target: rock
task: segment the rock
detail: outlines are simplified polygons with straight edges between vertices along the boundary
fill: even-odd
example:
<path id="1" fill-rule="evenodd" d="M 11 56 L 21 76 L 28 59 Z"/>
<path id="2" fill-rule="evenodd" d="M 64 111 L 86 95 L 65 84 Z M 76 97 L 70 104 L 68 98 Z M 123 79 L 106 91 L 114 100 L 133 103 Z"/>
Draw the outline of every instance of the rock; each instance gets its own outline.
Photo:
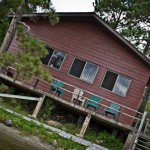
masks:
<path id="1" fill-rule="evenodd" d="M 54 140 L 53 143 L 54 146 L 58 146 L 56 145 L 58 144 L 56 140 Z"/>
<path id="2" fill-rule="evenodd" d="M 4 122 L 5 125 L 8 126 L 12 126 L 12 124 L 13 124 L 11 119 L 5 119 Z"/>
<path id="3" fill-rule="evenodd" d="M 62 127 L 62 124 L 56 121 L 50 120 L 46 122 L 48 123 L 46 124 L 57 127 Z"/>
<path id="4" fill-rule="evenodd" d="M 96 149 L 92 147 L 89 147 L 85 150 L 96 150 Z"/>

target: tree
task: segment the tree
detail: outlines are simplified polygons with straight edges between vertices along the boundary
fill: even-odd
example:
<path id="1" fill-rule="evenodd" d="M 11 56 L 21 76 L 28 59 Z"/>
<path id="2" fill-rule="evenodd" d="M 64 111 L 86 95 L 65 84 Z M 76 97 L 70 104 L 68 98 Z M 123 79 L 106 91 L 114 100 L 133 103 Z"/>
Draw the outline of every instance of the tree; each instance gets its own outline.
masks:
<path id="1" fill-rule="evenodd" d="M 30 79 L 33 75 L 38 77 L 43 78 L 48 81 L 52 81 L 50 75 L 48 71 L 42 67 L 41 58 L 42 58 L 47 55 L 47 50 L 43 42 L 31 36 L 29 32 L 29 27 L 24 23 L 20 22 L 21 18 L 24 13 L 32 12 L 33 13 L 40 9 L 44 11 L 43 12 L 47 13 L 50 21 L 53 25 L 59 21 L 59 18 L 55 15 L 55 11 L 52 5 L 50 0 L 1 0 L 0 3 L 0 7 L 4 11 L 1 11 L 0 16 L 2 16 L 2 21 L 6 20 L 6 24 L 8 25 L 7 17 L 8 13 L 11 13 L 13 16 L 12 20 L 9 27 L 7 31 L 3 42 L 0 49 L 0 67 L 2 67 L 13 66 L 16 70 L 16 72 L 15 77 L 19 76 L 23 79 Z M 15 34 L 16 33 L 17 33 L 17 37 L 20 49 L 21 50 L 17 54 L 13 54 L 8 52 L 7 51 L 12 40 Z M 3 28 L 7 29 L 7 27 L 3 22 Z M 1 38 L 1 40 L 4 33 L 2 31 Z M 9 12 L 11 7 L 12 5 L 11 12 Z M 23 23 L 23 26 L 18 25 Z"/>
<path id="2" fill-rule="evenodd" d="M 24 26 L 20 25 L 18 25 L 17 28 L 17 37 L 20 49 L 21 50 L 17 53 L 16 54 L 7 52 L 6 51 L 2 53 L 1 52 L 0 59 L 1 59 L 0 63 L 0 67 L 6 67 L 11 66 L 16 69 L 15 76 L 14 78 L 19 77 L 24 80 L 24 79 L 26 80 L 30 79 L 34 76 L 39 77 L 49 82 L 51 82 L 51 77 L 49 73 L 46 69 L 42 67 L 41 59 L 46 56 L 48 52 L 47 51 L 43 42 L 33 37 L 28 33 L 25 32 L 27 32 Z"/>
<path id="3" fill-rule="evenodd" d="M 57 23 L 59 19 L 58 18 L 55 14 L 55 12 L 54 8 L 53 8 L 50 0 L 16 0 L 18 1 L 12 0 L 11 3 L 15 2 L 14 3 L 14 9 L 11 10 L 11 12 L 13 15 L 13 17 L 10 25 L 8 31 L 7 31 L 3 42 L 0 49 L 0 53 L 4 51 L 7 51 L 10 44 L 15 34 L 16 27 L 17 23 L 19 23 L 23 14 L 23 13 L 27 13 L 31 12 L 33 13 L 40 9 L 43 12 L 48 14 L 50 22 L 53 24 Z M 0 6 L 5 8 L 3 8 L 4 12 L 3 11 L 4 15 L 6 15 L 10 9 L 9 5 L 6 4 L 9 4 L 10 0 L 1 0 L 0 5 Z"/>
<path id="4" fill-rule="evenodd" d="M 96 4 L 95 9 L 96 11 L 103 20 L 111 26 L 111 27 L 119 32 L 136 47 L 141 51 L 147 56 L 150 57 L 150 10 L 149 12 L 150 4 L 150 0 L 96 0 L 95 3 Z"/>

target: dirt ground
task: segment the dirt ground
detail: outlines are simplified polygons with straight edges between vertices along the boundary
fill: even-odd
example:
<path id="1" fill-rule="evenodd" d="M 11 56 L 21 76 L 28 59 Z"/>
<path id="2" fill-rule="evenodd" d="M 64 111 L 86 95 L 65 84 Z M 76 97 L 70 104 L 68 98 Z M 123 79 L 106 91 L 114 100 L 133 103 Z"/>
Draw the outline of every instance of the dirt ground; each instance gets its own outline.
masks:
<path id="1" fill-rule="evenodd" d="M 56 149 L 52 146 L 45 143 L 41 142 L 39 138 L 35 136 L 27 136 L 21 135 L 21 133 L 17 130 L 12 127 L 8 127 L 1 123 L 0 124 L 0 150 L 54 150 Z"/>

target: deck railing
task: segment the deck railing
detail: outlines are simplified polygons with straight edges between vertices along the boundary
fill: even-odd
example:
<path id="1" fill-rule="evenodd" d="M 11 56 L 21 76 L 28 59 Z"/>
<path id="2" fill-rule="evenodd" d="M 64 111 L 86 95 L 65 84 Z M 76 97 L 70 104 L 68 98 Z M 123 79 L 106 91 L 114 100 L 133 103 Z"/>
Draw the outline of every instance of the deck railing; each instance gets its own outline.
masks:
<path id="1" fill-rule="evenodd" d="M 92 101 L 89 97 L 90 95 L 94 95 L 98 97 L 100 97 L 102 102 L 100 103 L 93 101 L 93 102 L 98 104 L 100 109 L 100 107 L 103 107 L 110 108 L 109 105 L 102 103 L 104 102 L 110 104 L 110 103 L 114 103 L 120 106 L 121 108 L 120 110 L 116 110 L 112 108 L 113 110 L 118 112 L 118 116 L 116 120 L 118 122 L 123 122 L 121 121 L 120 121 L 120 117 L 124 115 L 125 118 L 128 118 L 128 120 L 133 120 L 128 124 L 126 125 L 133 126 L 133 121 L 135 126 L 136 122 L 140 122 L 142 117 L 143 113 L 139 112 L 138 111 L 123 105 L 119 103 L 117 103 L 111 100 L 96 94 L 81 88 L 75 86 L 68 83 L 55 78 L 51 78 L 54 80 L 57 80 L 64 83 L 64 88 L 58 87 L 65 91 L 66 95 L 66 97 L 64 93 L 62 100 L 63 99 L 71 102 L 72 94 L 75 94 L 74 91 L 75 88 L 80 90 L 83 91 L 86 96 L 82 96 L 82 98 L 87 100 Z M 38 88 L 39 82 L 42 82 L 48 85 L 50 90 L 50 85 L 54 84 L 53 83 L 51 84 L 47 82 L 36 77 L 34 77 L 32 81 L 32 87 L 34 88 Z M 103 111 L 101 110 L 100 112 L 94 112 L 101 115 L 103 115 Z M 53 95 L 56 96 L 56 91 L 54 91 Z M 44 87 L 40 87 L 40 90 L 43 90 Z M 26 83 L 31 85 L 31 81 L 30 83 Z M 6 71 L 5 74 L 6 76 Z M 25 81 L 20 81 L 23 82 Z M 56 89 L 58 88 L 57 86 Z M 12 67 L 11 69 L 13 69 Z M 44 86 L 43 84 L 42 86 Z"/>
<path id="2" fill-rule="evenodd" d="M 88 93 L 89 95 L 93 95 L 99 97 L 100 97 L 101 101 L 105 101 L 109 103 L 114 103 L 120 106 L 122 108 L 119 110 L 115 110 L 116 109 L 111 108 L 111 109 L 112 109 L 115 111 L 117 111 L 119 115 L 118 116 L 117 120 L 119 120 L 120 115 L 124 115 L 130 118 L 134 119 L 135 122 L 139 121 L 138 122 L 142 121 L 141 120 L 141 116 L 142 118 L 143 113 L 139 112 L 138 111 L 123 105 L 119 103 L 117 103 L 101 96 L 96 94 L 80 88 L 65 82 L 64 83 L 65 85 L 70 87 L 74 89 L 75 89 L 75 88 L 80 90 L 84 92 L 84 93 Z M 108 105 L 102 104 L 104 103 L 99 103 L 92 100 L 85 96 L 83 96 L 81 97 L 87 100 L 92 101 L 93 101 L 93 102 L 98 104 L 100 106 L 107 107 L 105 108 L 110 108 Z M 67 92 L 73 94 L 75 94 L 74 91 L 67 90 L 66 88 L 60 88 Z M 131 115 L 122 111 L 125 109 L 126 109 L 126 110 L 134 113 L 134 115 Z M 61 82 L 64 82 L 60 80 L 58 80 L 60 79 L 52 78 Z M 55 92 L 54 94 L 56 94 Z M 71 101 L 71 98 L 70 99 Z M 139 117 L 136 117 L 137 116 Z"/>

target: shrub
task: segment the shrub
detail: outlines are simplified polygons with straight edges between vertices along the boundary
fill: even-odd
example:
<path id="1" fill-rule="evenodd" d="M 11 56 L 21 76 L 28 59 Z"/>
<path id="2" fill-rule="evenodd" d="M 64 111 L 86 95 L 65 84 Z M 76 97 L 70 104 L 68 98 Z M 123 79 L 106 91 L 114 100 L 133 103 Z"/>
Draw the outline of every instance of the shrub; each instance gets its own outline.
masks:
<path id="1" fill-rule="evenodd" d="M 38 116 L 39 120 L 40 119 L 46 120 L 51 118 L 52 111 L 55 109 L 56 105 L 56 103 L 54 103 L 54 101 L 50 98 L 46 97 L 43 103 L 39 113 Z"/>
<path id="2" fill-rule="evenodd" d="M 105 147 L 109 148 L 109 150 L 122 150 L 123 148 L 123 141 L 120 139 L 110 135 L 108 132 L 104 131 L 102 131 L 99 133 L 93 132 L 95 131 L 88 130 L 85 135 L 85 137 L 86 139 L 99 144 Z"/>

